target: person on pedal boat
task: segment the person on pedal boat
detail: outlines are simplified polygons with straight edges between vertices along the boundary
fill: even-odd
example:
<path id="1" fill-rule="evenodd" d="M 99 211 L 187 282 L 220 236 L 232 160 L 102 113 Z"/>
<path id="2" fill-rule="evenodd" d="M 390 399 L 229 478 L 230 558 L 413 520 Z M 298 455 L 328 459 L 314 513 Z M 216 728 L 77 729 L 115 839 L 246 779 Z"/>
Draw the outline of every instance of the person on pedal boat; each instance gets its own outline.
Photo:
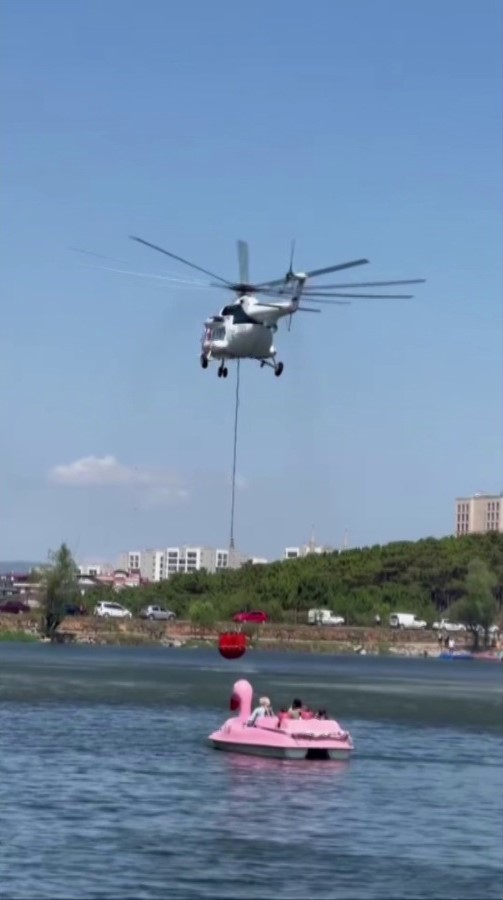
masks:
<path id="1" fill-rule="evenodd" d="M 270 699 L 267 697 L 261 697 L 259 701 L 259 705 L 254 709 L 251 715 L 247 721 L 247 725 L 252 726 L 256 724 L 257 719 L 261 718 L 265 716 L 273 716 L 274 714 L 272 708 Z"/>

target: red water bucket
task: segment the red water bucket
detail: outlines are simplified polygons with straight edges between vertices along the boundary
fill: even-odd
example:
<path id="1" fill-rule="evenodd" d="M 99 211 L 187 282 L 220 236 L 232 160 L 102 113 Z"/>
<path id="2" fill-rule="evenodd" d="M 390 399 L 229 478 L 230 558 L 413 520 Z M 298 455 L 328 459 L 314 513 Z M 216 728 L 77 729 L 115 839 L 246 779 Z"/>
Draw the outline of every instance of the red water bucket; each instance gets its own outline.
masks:
<path id="1" fill-rule="evenodd" d="M 242 656 L 246 652 L 247 646 L 247 638 L 245 634 L 236 632 L 226 632 L 220 634 L 218 644 L 219 651 L 222 656 L 227 659 L 236 659 Z"/>

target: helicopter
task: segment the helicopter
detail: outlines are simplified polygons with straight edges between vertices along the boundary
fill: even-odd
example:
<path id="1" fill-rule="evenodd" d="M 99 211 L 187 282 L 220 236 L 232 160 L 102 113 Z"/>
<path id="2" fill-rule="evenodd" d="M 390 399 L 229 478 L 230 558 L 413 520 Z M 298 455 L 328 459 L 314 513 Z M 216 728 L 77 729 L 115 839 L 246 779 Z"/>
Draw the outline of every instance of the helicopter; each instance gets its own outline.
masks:
<path id="1" fill-rule="evenodd" d="M 350 299 L 410 299 L 412 295 L 361 294 L 351 292 L 355 289 L 424 283 L 425 279 L 419 279 L 322 285 L 312 288 L 307 286 L 308 280 L 344 270 L 368 264 L 370 260 L 363 258 L 303 272 L 294 272 L 293 265 L 295 242 L 292 242 L 289 269 L 283 277 L 260 283 L 251 283 L 249 276 L 249 247 L 245 240 L 237 240 L 239 282 L 233 282 L 140 237 L 130 236 L 134 240 L 214 279 L 208 286 L 228 290 L 236 294 L 236 299 L 222 308 L 219 313 L 206 319 L 201 340 L 200 365 L 205 370 L 211 361 L 220 362 L 217 371 L 218 377 L 228 378 L 227 361 L 249 359 L 259 362 L 261 368 L 269 366 L 277 378 L 283 373 L 284 363 L 278 360 L 274 339 L 280 319 L 288 317 L 288 330 L 290 330 L 293 316 L 298 312 L 321 313 L 321 305 L 350 305 Z"/>

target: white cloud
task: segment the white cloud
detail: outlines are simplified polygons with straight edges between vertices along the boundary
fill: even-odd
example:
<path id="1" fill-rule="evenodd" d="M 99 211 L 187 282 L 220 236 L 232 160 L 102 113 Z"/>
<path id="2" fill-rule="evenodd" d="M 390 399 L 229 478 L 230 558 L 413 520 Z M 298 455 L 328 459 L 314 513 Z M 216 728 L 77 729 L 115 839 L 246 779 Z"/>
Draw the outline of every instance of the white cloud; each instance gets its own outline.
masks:
<path id="1" fill-rule="evenodd" d="M 154 504 L 180 501 L 188 498 L 188 492 L 176 475 L 166 471 L 140 466 L 130 466 L 120 463 L 112 454 L 101 457 L 93 456 L 82 457 L 70 463 L 57 465 L 50 469 L 48 476 L 50 482 L 56 485 L 68 487 L 119 487 L 142 490 L 148 502 Z"/>
<path id="2" fill-rule="evenodd" d="M 138 476 L 136 468 L 121 465 L 112 455 L 101 457 L 87 456 L 68 464 L 57 465 L 49 471 L 49 480 L 54 483 L 69 486 L 127 485 L 138 483 Z"/>

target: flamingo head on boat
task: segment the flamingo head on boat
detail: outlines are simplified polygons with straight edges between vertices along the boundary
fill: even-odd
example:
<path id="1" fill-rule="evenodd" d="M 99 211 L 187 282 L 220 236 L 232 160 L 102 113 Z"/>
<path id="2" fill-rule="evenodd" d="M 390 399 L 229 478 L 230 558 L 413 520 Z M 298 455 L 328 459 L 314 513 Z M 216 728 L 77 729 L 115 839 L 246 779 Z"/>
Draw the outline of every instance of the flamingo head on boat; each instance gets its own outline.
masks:
<path id="1" fill-rule="evenodd" d="M 243 717 L 249 717 L 251 713 L 251 710 L 253 691 L 251 684 L 247 681 L 243 679 L 238 681 L 234 684 L 230 700 L 230 710 L 237 713 Z"/>

